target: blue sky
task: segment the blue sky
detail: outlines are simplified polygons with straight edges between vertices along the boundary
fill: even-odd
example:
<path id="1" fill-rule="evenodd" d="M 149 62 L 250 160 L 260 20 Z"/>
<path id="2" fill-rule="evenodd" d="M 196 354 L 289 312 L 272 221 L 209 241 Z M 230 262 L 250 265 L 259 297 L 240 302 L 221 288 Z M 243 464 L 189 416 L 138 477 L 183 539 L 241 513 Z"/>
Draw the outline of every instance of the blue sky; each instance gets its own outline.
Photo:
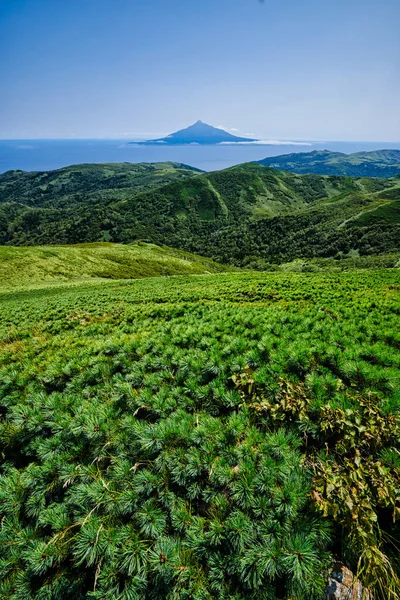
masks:
<path id="1" fill-rule="evenodd" d="M 400 0 L 158 0 L 0 0 L 0 73 L 2 88 L 0 96 L 0 138 L 158 136 L 186 126 L 198 119 L 265 139 L 295 139 L 400 141 Z"/>

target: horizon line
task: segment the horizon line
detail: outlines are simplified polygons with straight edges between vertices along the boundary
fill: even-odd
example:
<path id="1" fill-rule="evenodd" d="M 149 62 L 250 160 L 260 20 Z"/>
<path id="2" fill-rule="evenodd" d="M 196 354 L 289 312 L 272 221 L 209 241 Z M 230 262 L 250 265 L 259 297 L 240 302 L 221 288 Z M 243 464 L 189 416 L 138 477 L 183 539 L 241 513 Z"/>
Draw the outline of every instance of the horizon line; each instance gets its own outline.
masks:
<path id="1" fill-rule="evenodd" d="M 291 145 L 291 142 L 300 143 L 299 142 L 320 144 L 327 143 L 375 143 L 384 144 L 382 143 L 400 144 L 400 140 L 382 140 L 360 139 L 306 139 L 302 138 L 298 139 L 294 138 L 289 139 L 281 138 L 266 140 L 257 140 L 257 142 L 229 142 L 214 144 L 158 144 L 149 143 L 149 146 L 163 148 L 168 148 L 180 146 L 203 145 L 216 146 L 253 145 L 272 145 L 278 142 L 283 145 Z M 119 137 L 113 136 L 109 137 L 105 136 L 89 137 L 64 137 L 46 136 L 44 137 L 10 137 L 0 138 L 0 142 L 33 141 L 108 141 L 139 142 L 142 144 L 147 141 L 151 142 L 153 140 L 135 139 L 127 139 L 127 136 L 123 137 Z"/>

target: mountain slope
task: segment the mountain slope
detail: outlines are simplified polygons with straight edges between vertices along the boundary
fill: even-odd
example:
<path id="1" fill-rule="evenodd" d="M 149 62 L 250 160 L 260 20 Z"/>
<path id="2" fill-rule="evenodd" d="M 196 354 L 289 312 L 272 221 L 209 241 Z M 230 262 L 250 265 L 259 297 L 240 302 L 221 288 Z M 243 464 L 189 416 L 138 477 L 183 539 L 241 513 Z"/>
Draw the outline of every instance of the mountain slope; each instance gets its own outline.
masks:
<path id="1" fill-rule="evenodd" d="M 64 246 L 6 247 L 0 247 L 0 290 L 24 287 L 35 287 L 63 282 L 72 282 L 105 279 L 132 279 L 165 275 L 187 275 L 227 271 L 225 267 L 203 257 L 199 257 L 183 251 L 143 243 L 127 245 L 104 243 Z"/>
<path id="2" fill-rule="evenodd" d="M 199 120 L 191 126 L 173 133 L 163 138 L 138 142 L 134 142 L 135 144 L 148 145 L 157 144 L 176 145 L 193 144 L 212 145 L 224 143 L 229 143 L 252 142 L 258 140 L 251 138 L 245 138 L 233 135 L 219 128 L 207 124 Z"/>
<path id="3" fill-rule="evenodd" d="M 0 175 L 0 203 L 6 201 L 16 201 L 35 206 L 54 205 L 54 201 L 65 197 L 70 204 L 74 194 L 80 194 L 95 191 L 129 189 L 139 193 L 175 180 L 199 174 L 200 170 L 178 163 L 104 163 L 102 164 L 84 164 L 74 165 L 51 171 L 41 172 L 8 171 Z M 79 201 L 78 196 L 74 201 Z"/>
<path id="4" fill-rule="evenodd" d="M 244 165 L 224 171 L 200 176 L 185 182 L 170 185 L 136 197 L 129 201 L 125 211 L 124 227 L 118 235 L 127 235 L 126 242 L 132 236 L 170 244 L 226 262 L 244 265 L 260 265 L 259 260 L 270 262 L 284 262 L 298 257 L 333 256 L 354 252 L 366 254 L 400 250 L 400 221 L 397 211 L 400 199 L 400 179 L 386 180 L 321 177 L 316 175 L 298 176 L 250 165 Z"/>
<path id="5" fill-rule="evenodd" d="M 304 153 L 296 153 L 266 158 L 258 162 L 259 164 L 300 174 L 312 173 L 330 175 L 342 175 L 360 177 L 393 177 L 400 173 L 400 150 L 392 150 L 389 149 L 370 152 L 360 152 L 348 155 L 343 153 L 333 152 L 327 150 Z"/>
<path id="6" fill-rule="evenodd" d="M 39 207 L 28 206 L 18 201 L 0 202 L 0 223 L 1 243 L 18 245 L 91 242 L 104 240 L 127 243 L 138 240 L 167 245 L 210 257 L 221 262 L 262 267 L 270 263 L 286 262 L 298 258 L 329 257 L 358 254 L 365 255 L 398 251 L 400 247 L 400 178 L 385 179 L 336 177 L 292 174 L 249 163 L 221 171 L 189 177 L 140 193 L 135 188 L 101 190 L 78 194 L 68 195 Z"/>

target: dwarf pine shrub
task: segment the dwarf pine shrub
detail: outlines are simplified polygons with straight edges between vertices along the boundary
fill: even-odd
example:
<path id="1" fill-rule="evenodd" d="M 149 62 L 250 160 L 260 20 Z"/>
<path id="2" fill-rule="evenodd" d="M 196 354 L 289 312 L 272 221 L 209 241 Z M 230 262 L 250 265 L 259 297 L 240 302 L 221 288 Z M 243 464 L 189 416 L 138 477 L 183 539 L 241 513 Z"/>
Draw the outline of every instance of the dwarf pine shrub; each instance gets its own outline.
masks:
<path id="1" fill-rule="evenodd" d="M 373 592 L 375 600 L 395 600 L 398 589 L 399 400 L 398 271 L 387 271 L 342 274 L 250 273 L 85 285 L 0 295 L 0 598 L 43 600 L 85 599 L 108 600 L 320 600 L 332 562 L 342 559 Z"/>

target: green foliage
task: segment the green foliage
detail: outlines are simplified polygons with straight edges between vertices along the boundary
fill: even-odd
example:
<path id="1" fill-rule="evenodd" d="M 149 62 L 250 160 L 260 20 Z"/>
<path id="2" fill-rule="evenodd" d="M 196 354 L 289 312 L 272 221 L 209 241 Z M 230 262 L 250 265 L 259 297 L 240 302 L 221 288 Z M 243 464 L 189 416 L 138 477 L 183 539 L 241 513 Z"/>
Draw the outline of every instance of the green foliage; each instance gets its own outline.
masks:
<path id="1" fill-rule="evenodd" d="M 189 599 L 247 600 L 320 599 L 332 561 L 342 558 L 367 584 L 377 573 L 386 591 L 389 572 L 393 594 L 400 567 L 395 545 L 400 533 L 397 521 L 393 522 L 399 471 L 398 438 L 400 342 L 398 326 L 400 280 L 396 269 L 357 273 L 236 273 L 68 285 L 0 294 L 0 454 L 0 596 L 15 599 Z M 377 600 L 390 597 L 377 590 Z"/>
<path id="2" fill-rule="evenodd" d="M 400 265 L 400 254 L 398 253 L 361 256 L 356 252 L 351 252 L 347 255 L 340 255 L 334 258 L 296 259 L 288 263 L 283 263 L 279 265 L 271 265 L 261 260 L 255 265 L 258 269 L 290 271 L 297 272 L 317 272 L 326 270 L 329 271 L 347 271 L 357 269 L 369 269 L 398 268 Z"/>
<path id="3" fill-rule="evenodd" d="M 268 166 L 300 174 L 313 173 L 327 175 L 331 175 L 361 177 L 393 177 L 400 174 L 400 150 L 383 149 L 378 151 L 360 152 L 347 155 L 347 154 L 325 150 L 305 153 L 293 153 L 264 159 L 258 163 Z"/>
<path id="4" fill-rule="evenodd" d="M 210 174 L 197 174 L 182 165 L 116 165 L 75 166 L 50 173 L 32 173 L 10 172 L 0 176 L 0 244 L 15 245 L 71 244 L 104 241 L 128 243 L 139 240 L 166 245 L 203 255 L 224 263 L 260 269 L 298 259 L 335 258 L 358 255 L 362 257 L 399 252 L 400 226 L 398 205 L 399 201 L 400 178 L 376 179 L 313 175 L 296 175 L 253 164 L 246 164 Z"/>
<path id="5" fill-rule="evenodd" d="M 306 437 L 306 462 L 314 473 L 312 497 L 324 516 L 332 516 L 337 526 L 343 527 L 342 556 L 349 561 L 356 556 L 360 557 L 358 566 L 366 584 L 377 598 L 396 599 L 400 584 L 400 579 L 394 571 L 389 559 L 380 549 L 385 546 L 392 554 L 394 549 L 382 526 L 382 520 L 396 522 L 400 515 L 398 496 L 400 477 L 400 463 L 398 450 L 400 442 L 400 414 L 383 413 L 376 395 L 370 394 L 365 397 L 348 393 L 346 399 L 350 408 L 332 407 L 330 402 L 322 405 L 313 403 L 304 383 L 279 382 L 280 393 L 271 399 L 268 387 L 256 384 L 252 376 L 252 370 L 247 368 L 243 373 L 232 377 L 245 403 L 259 415 L 266 416 L 272 423 L 296 424 Z"/>
<path id="6" fill-rule="evenodd" d="M 188 177 L 200 172 L 196 169 L 179 163 L 105 163 L 101 164 L 84 164 L 74 165 L 47 172 L 8 171 L 0 176 L 0 201 L 5 202 L 15 201 L 34 206 L 38 206 L 46 208 L 56 206 L 61 208 L 66 205 L 77 204 L 83 199 L 79 194 L 100 190 L 125 190 L 134 188 L 138 192 L 145 191 L 177 179 Z"/>

